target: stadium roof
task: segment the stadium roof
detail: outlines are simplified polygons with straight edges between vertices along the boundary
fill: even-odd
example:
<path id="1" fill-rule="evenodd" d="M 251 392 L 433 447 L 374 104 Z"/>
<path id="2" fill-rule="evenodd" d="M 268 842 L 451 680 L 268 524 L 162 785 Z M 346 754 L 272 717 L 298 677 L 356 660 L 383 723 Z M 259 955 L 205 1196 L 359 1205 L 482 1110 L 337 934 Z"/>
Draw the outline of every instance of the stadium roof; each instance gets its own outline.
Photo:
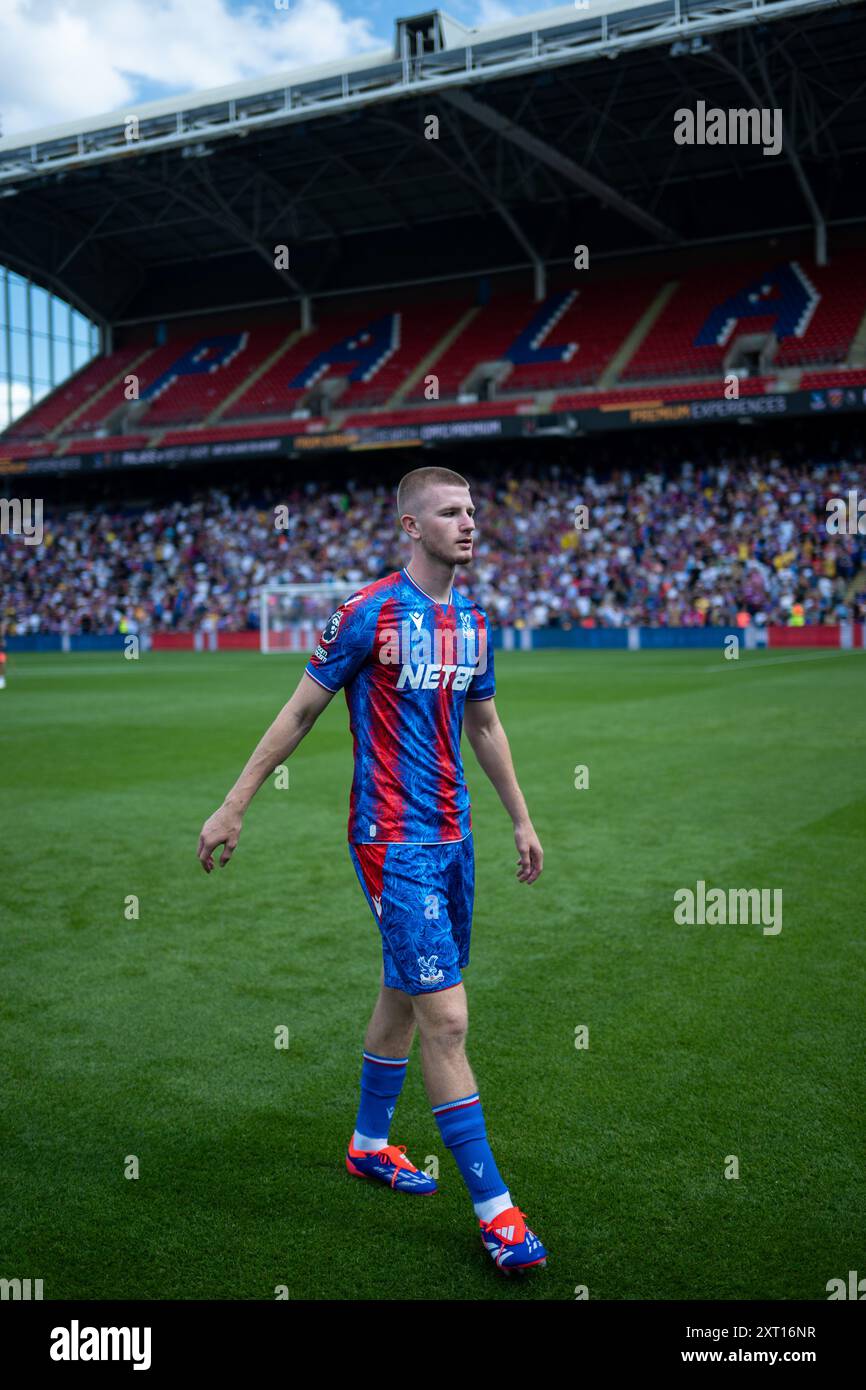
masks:
<path id="1" fill-rule="evenodd" d="M 120 324 L 252 304 L 289 304 L 299 299 L 521 266 L 569 265 L 577 242 L 597 258 L 810 228 L 820 255 L 826 229 L 864 222 L 866 24 L 859 0 L 665 0 L 643 5 L 630 0 L 577 0 L 571 5 L 473 31 L 437 9 L 396 21 L 393 48 L 0 140 L 0 259 L 104 323 Z M 673 139 L 675 110 L 707 107 L 783 110 L 784 150 L 768 156 L 759 145 L 679 145 Z M 276 245 L 289 247 L 289 270 L 274 268 Z M 438 138 L 431 138 L 431 115 L 439 121 Z"/>

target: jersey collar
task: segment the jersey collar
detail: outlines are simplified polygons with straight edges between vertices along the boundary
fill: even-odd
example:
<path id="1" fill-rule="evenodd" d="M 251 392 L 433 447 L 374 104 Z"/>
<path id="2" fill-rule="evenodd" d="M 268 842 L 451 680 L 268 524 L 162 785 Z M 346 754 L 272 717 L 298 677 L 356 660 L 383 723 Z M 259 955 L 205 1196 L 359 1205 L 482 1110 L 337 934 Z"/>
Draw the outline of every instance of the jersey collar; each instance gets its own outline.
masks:
<path id="1" fill-rule="evenodd" d="M 424 591 L 414 580 L 404 565 L 402 572 L 410 584 L 427 599 L 431 602 L 443 607 L 453 606 L 453 585 L 450 591 L 448 604 L 442 604 Z"/>

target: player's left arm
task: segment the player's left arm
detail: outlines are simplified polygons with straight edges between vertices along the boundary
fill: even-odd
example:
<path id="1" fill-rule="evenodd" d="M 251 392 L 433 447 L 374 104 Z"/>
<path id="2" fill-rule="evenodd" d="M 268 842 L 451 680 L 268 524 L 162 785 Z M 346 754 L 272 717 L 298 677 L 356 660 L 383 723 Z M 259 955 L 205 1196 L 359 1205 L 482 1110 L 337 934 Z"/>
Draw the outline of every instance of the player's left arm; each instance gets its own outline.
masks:
<path id="1" fill-rule="evenodd" d="M 513 821 L 516 846 L 520 855 L 517 873 L 518 880 L 529 883 L 534 882 L 542 872 L 543 850 L 530 818 L 526 804 L 515 774 L 510 748 L 506 734 L 495 707 L 495 701 L 492 697 L 480 700 L 467 699 L 464 710 L 464 729 L 481 767 L 490 780 Z"/>

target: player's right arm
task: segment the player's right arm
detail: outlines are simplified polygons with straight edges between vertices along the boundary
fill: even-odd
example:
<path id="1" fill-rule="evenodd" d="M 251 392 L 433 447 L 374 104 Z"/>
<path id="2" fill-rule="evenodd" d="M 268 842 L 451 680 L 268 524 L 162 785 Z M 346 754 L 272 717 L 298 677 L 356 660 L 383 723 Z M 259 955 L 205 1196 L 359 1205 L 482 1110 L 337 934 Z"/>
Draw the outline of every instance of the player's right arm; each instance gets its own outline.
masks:
<path id="1" fill-rule="evenodd" d="M 204 823 L 199 838 L 198 857 L 205 871 L 209 873 L 214 869 L 213 851 L 220 845 L 225 846 L 219 861 L 221 867 L 228 863 L 238 843 L 243 816 L 252 798 L 270 774 L 288 758 L 312 727 L 335 693 L 318 683 L 305 672 L 291 697 L 263 736 L 221 807 Z"/>

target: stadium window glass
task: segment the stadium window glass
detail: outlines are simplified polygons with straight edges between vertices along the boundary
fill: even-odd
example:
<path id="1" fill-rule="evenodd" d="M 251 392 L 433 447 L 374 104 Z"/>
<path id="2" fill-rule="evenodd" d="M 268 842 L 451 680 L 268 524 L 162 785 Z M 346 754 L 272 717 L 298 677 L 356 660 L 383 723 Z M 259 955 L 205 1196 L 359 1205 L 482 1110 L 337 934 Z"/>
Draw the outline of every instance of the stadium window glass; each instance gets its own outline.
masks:
<path id="1" fill-rule="evenodd" d="M 91 324 L 83 315 L 73 310 L 72 315 L 73 335 L 73 341 L 89 347 L 89 340 Z"/>
<path id="2" fill-rule="evenodd" d="M 47 336 L 39 335 L 33 335 L 33 373 L 34 383 L 40 383 L 51 384 L 51 347 L 50 340 Z"/>
<path id="3" fill-rule="evenodd" d="M 11 373 L 13 377 L 25 382 L 29 379 L 28 345 L 26 332 L 20 330 L 13 327 L 11 334 Z"/>
<path id="4" fill-rule="evenodd" d="M 4 428 L 37 401 L 99 353 L 99 327 L 66 302 L 7 267 L 0 265 L 0 430 Z"/>
<path id="5" fill-rule="evenodd" d="M 17 275 L 9 274 L 9 291 L 10 321 L 12 329 L 27 330 L 26 282 Z"/>
<path id="6" fill-rule="evenodd" d="M 72 371 L 71 348 L 68 339 L 55 338 L 53 345 L 54 379 L 58 384 L 68 377 Z"/>
<path id="7" fill-rule="evenodd" d="M 47 335 L 50 331 L 49 314 L 49 304 L 50 296 L 41 287 L 34 285 L 31 291 L 32 326 L 34 333 Z"/>
<path id="8" fill-rule="evenodd" d="M 52 335 L 57 339 L 69 340 L 71 336 L 70 316 L 71 312 L 70 306 L 63 301 L 52 297 L 51 312 Z"/>

